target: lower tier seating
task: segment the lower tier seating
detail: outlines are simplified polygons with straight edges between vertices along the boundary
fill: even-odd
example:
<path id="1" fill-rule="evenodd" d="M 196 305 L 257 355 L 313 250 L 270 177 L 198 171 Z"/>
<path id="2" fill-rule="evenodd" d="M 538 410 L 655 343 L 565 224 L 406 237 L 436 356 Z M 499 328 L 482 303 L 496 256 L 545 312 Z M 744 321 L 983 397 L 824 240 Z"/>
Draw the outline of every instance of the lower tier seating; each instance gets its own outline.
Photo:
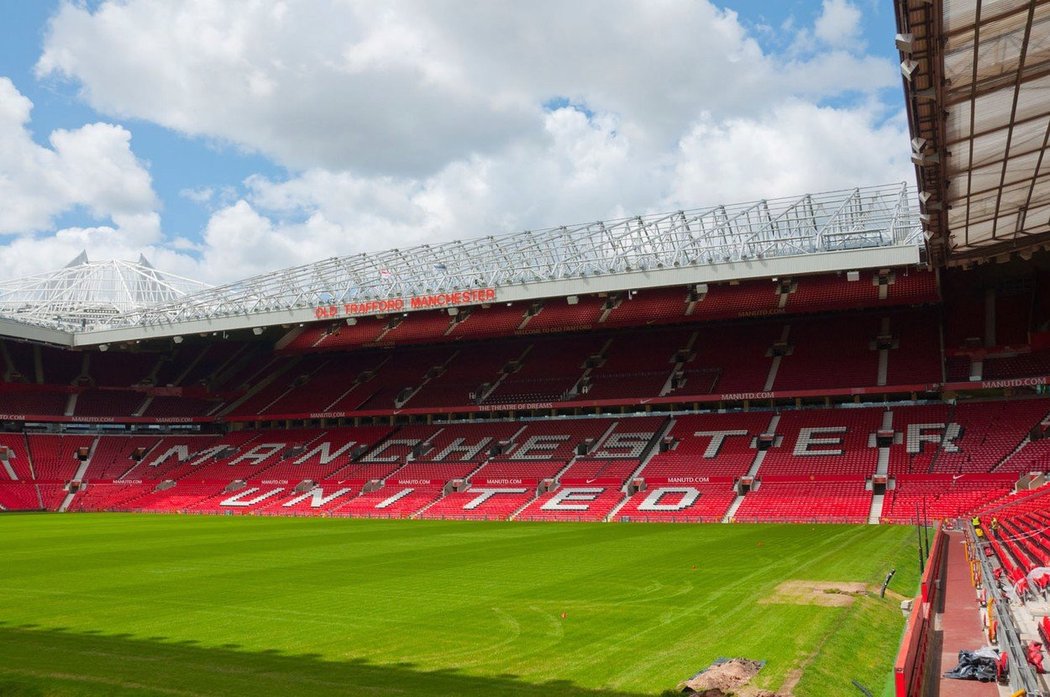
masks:
<path id="1" fill-rule="evenodd" d="M 528 505 L 516 516 L 516 520 L 531 521 L 603 521 L 626 496 L 616 487 L 586 486 L 566 486 L 544 494 Z"/>
<path id="2" fill-rule="evenodd" d="M 872 492 L 865 490 L 865 482 L 861 479 L 851 481 L 822 482 L 816 481 L 762 481 L 758 490 L 747 494 L 733 519 L 738 522 L 853 523 L 866 523 L 871 508 Z"/>
<path id="3" fill-rule="evenodd" d="M 931 520 L 964 516 L 1004 502 L 1024 472 L 1048 469 L 1042 450 L 1047 439 L 1028 440 L 1044 425 L 1050 404 L 1043 399 L 878 408 L 800 410 L 586 417 L 288 429 L 237 430 L 223 435 L 102 435 L 6 434 L 0 438 L 7 460 L 0 459 L 0 508 L 57 510 L 68 497 L 70 480 L 79 479 L 82 488 L 70 499 L 69 511 L 122 511 L 541 520 L 718 521 L 730 516 L 736 521 L 867 522 L 872 506 L 871 479 L 880 465 L 888 467 L 889 481 L 881 507 L 882 522 L 914 522 L 916 506 Z M 731 508 L 746 477 L 754 477 L 755 486 Z"/>
<path id="4" fill-rule="evenodd" d="M 639 492 L 630 497 L 614 516 L 614 520 L 625 522 L 681 522 L 714 523 L 721 522 L 737 495 L 730 481 L 720 483 L 692 484 L 685 486 L 661 485 Z"/>
<path id="5" fill-rule="evenodd" d="M 894 488 L 886 491 L 881 518 L 882 522 L 905 523 L 915 524 L 917 516 L 930 520 L 938 520 L 965 517 L 985 504 L 1004 498 L 1011 490 L 1011 484 L 1000 477 L 989 480 L 976 477 L 963 477 L 955 479 L 945 477 L 912 479 L 903 476 L 896 478 Z"/>

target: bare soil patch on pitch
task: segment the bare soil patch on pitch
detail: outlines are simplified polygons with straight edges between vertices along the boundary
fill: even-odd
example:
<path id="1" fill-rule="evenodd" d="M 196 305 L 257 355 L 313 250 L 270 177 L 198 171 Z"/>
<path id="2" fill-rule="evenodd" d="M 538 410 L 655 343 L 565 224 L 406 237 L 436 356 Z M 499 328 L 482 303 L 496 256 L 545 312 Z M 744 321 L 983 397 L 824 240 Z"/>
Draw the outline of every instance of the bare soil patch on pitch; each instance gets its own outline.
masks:
<path id="1" fill-rule="evenodd" d="M 748 684 L 761 668 L 764 663 L 747 659 L 736 658 L 715 664 L 693 678 L 682 682 L 677 686 L 676 690 L 698 697 L 722 697 L 735 694 L 735 690 Z"/>
<path id="2" fill-rule="evenodd" d="M 842 607 L 852 605 L 856 598 L 870 592 L 867 584 L 855 582 L 830 582 L 795 580 L 788 580 L 778 585 L 769 596 L 758 600 L 759 604 L 783 604 L 810 605 L 830 607 Z"/>

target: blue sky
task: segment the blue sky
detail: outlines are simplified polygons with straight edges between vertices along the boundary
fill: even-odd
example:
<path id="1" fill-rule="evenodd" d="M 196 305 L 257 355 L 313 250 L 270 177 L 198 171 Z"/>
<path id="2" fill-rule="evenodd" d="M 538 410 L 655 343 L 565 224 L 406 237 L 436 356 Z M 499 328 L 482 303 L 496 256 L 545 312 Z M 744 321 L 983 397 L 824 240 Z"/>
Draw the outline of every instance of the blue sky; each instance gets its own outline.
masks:
<path id="1" fill-rule="evenodd" d="M 257 2 L 248 7 L 198 0 L 55 2 L 0 1 L 0 245 L 0 261 L 10 276 L 54 269 L 85 248 L 92 258 L 133 258 L 144 252 L 158 267 L 214 283 L 337 255 L 632 214 L 910 179 L 891 4 L 869 0 L 690 2 L 469 3 L 405 0 L 386 4 L 313 0 Z"/>

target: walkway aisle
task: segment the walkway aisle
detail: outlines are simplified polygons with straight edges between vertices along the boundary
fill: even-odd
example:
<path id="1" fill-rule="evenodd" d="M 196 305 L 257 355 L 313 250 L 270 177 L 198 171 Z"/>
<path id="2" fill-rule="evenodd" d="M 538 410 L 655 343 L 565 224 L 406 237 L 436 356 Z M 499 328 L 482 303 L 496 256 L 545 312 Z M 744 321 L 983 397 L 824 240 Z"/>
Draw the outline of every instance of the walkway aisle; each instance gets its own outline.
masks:
<path id="1" fill-rule="evenodd" d="M 972 650 L 988 645 L 979 614 L 981 609 L 976 600 L 975 592 L 970 580 L 970 570 L 966 557 L 962 534 L 957 532 L 949 534 L 942 605 L 935 619 L 935 628 L 940 630 L 931 651 L 933 655 L 932 667 L 937 679 L 931 680 L 931 686 L 938 686 L 932 694 L 944 697 L 995 697 L 1001 693 L 996 683 L 946 679 L 940 676 L 957 666 L 959 650 Z M 940 651 L 938 666 L 937 659 L 938 647 Z"/>

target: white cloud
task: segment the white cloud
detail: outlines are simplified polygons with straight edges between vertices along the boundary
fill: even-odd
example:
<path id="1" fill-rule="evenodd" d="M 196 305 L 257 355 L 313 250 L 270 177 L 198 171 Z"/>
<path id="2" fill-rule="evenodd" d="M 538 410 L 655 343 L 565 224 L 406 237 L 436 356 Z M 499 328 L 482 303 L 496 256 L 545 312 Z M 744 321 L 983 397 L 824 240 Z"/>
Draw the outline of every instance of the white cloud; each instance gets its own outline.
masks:
<path id="1" fill-rule="evenodd" d="M 834 47 L 843 47 L 858 46 L 861 32 L 860 25 L 862 14 L 860 9 L 847 0 L 823 0 L 822 11 L 814 26 L 814 32 L 817 38 Z"/>
<path id="2" fill-rule="evenodd" d="M 133 154 L 130 145 L 131 135 L 124 127 L 103 123 L 89 124 L 75 130 L 56 130 L 50 135 L 48 148 L 34 142 L 28 128 L 32 106 L 8 78 L 0 77 L 0 207 L 0 234 L 29 233 L 47 229 L 55 217 L 76 207 L 82 207 L 98 220 L 135 217 L 153 213 L 157 205 L 149 173 Z"/>
<path id="3" fill-rule="evenodd" d="M 94 11 L 80 4 L 64 4 L 53 21 L 37 69 L 41 76 L 64 76 L 80 84 L 85 100 L 104 113 L 144 118 L 188 134 L 218 138 L 270 156 L 295 169 L 321 168 L 398 176 L 427 176 L 453 161 L 494 154 L 519 143 L 544 137 L 542 103 L 560 95 L 586 104 L 595 111 L 616 114 L 623 124 L 641 124 L 640 133 L 657 147 L 671 146 L 701 110 L 719 117 L 754 114 L 769 103 L 800 93 L 820 98 L 859 86 L 866 91 L 897 84 L 889 61 L 843 56 L 814 72 L 808 60 L 784 69 L 775 56 L 765 55 L 734 13 L 705 2 L 602 0 L 566 4 L 558 0 L 477 3 L 410 0 L 380 4 L 364 0 L 316 0 L 312 2 L 231 4 L 194 0 L 105 2 Z M 839 0 L 827 0 L 820 31 L 831 33 L 845 28 L 853 7 Z"/>
<path id="4" fill-rule="evenodd" d="M 903 116 L 880 123 L 880 111 L 870 106 L 851 109 L 822 108 L 809 103 L 796 101 L 783 104 L 759 119 L 732 119 L 719 122 L 704 116 L 682 140 L 675 170 L 673 199 L 681 202 L 697 201 L 752 200 L 850 188 L 860 185 L 907 181 L 912 176 L 906 123 Z"/>
<path id="5" fill-rule="evenodd" d="M 179 196 L 199 205 L 204 206 L 210 204 L 215 196 L 215 190 L 211 187 L 205 187 L 184 188 L 179 191 Z"/>

